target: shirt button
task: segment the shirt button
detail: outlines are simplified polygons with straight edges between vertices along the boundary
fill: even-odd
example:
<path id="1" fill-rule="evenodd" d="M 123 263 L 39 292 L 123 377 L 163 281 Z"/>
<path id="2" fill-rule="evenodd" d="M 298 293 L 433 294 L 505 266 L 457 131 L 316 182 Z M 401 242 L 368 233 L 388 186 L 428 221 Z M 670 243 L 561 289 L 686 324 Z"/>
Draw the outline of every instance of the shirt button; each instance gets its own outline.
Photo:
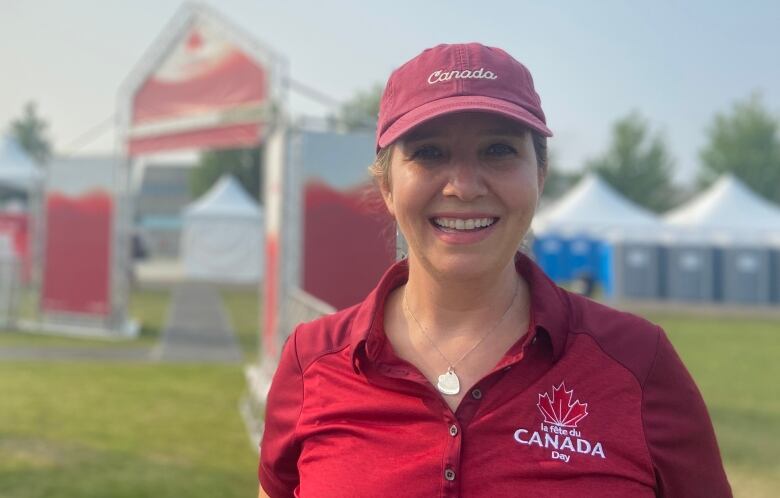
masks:
<path id="1" fill-rule="evenodd" d="M 454 424 L 450 426 L 449 431 L 450 435 L 454 437 L 455 436 L 457 436 L 458 432 L 458 427 Z"/>
<path id="2" fill-rule="evenodd" d="M 445 470 L 444 475 L 445 479 L 448 481 L 453 481 L 455 478 L 455 471 L 449 468 Z"/>
<path id="3" fill-rule="evenodd" d="M 482 398 L 482 391 L 479 389 L 473 389 L 471 393 L 472 397 L 476 400 L 478 400 Z"/>

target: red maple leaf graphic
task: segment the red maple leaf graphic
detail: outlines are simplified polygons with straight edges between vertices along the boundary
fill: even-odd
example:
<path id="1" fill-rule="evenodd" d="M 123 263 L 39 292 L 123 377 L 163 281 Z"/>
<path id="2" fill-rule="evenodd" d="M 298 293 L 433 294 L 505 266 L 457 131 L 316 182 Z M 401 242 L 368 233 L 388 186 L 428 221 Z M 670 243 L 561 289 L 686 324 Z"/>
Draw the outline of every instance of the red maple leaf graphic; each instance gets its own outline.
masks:
<path id="1" fill-rule="evenodd" d="M 186 43 L 187 50 L 191 51 L 195 51 L 201 48 L 203 44 L 203 38 L 197 30 L 193 30 L 187 40 Z"/>
<path id="2" fill-rule="evenodd" d="M 563 381 L 558 387 L 554 387 L 551 398 L 546 392 L 544 395 L 539 394 L 539 401 L 537 406 L 545 418 L 544 422 L 564 427 L 576 427 L 579 422 L 587 416 L 587 403 L 583 404 L 576 399 L 572 404 L 573 390 L 567 390 Z"/>

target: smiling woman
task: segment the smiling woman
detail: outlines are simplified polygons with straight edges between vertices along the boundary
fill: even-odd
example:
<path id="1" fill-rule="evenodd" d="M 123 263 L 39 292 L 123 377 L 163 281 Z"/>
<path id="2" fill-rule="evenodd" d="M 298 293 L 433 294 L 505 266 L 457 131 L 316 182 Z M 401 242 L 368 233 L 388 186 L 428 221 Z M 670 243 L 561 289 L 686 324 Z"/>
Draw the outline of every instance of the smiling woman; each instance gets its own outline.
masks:
<path id="1" fill-rule="evenodd" d="M 490 282 L 503 280 L 511 284 L 515 278 L 510 263 L 530 225 L 545 178 L 538 168 L 530 133 L 526 129 L 499 115 L 477 112 L 465 112 L 437 117 L 421 125 L 400 140 L 391 157 L 390 172 L 391 183 L 379 185 L 388 210 L 395 218 L 410 247 L 410 266 L 422 265 L 428 274 L 435 274 L 445 280 L 480 279 Z"/>
<path id="2" fill-rule="evenodd" d="M 385 496 L 426 497 L 436 496 L 727 497 L 731 495 L 707 411 L 697 389 L 660 327 L 632 315 L 612 310 L 558 288 L 518 247 L 530 227 L 546 176 L 546 139 L 551 135 L 528 69 L 502 50 L 474 44 L 442 45 L 425 51 L 392 73 L 382 98 L 377 134 L 377 160 L 371 169 L 386 206 L 408 243 L 409 256 L 389 269 L 371 294 L 356 306 L 297 327 L 285 347 L 268 398 L 259 472 L 261 496 L 282 497 Z"/>

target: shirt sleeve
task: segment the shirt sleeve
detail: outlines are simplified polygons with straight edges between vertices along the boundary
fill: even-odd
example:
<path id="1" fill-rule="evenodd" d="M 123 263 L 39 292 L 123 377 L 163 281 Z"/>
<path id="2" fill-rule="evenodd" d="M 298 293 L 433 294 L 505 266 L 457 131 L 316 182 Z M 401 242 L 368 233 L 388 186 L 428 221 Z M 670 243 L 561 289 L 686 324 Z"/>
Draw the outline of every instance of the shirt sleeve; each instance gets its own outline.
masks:
<path id="1" fill-rule="evenodd" d="M 646 437 L 656 476 L 658 497 L 663 498 L 731 498 L 732 493 L 724 471 L 712 424 L 702 397 L 695 384 L 664 332 L 660 330 L 656 356 L 645 383 L 643 397 L 643 418 Z"/>
<path id="2" fill-rule="evenodd" d="M 261 486 L 271 498 L 281 498 L 292 497 L 299 482 L 297 464 L 300 451 L 300 443 L 296 436 L 296 430 L 301 411 L 303 396 L 302 372 L 297 352 L 297 328 L 287 341 L 283 349 L 278 366 L 273 378 L 266 402 L 265 425 L 261 446 L 258 475 Z"/>

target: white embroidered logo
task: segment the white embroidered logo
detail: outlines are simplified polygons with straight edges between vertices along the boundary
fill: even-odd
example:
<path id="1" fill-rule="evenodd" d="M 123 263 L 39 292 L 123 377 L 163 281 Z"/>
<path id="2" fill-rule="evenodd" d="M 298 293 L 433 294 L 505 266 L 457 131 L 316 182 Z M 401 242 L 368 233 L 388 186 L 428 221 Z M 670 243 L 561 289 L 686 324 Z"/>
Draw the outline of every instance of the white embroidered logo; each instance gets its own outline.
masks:
<path id="1" fill-rule="evenodd" d="M 605 451 L 601 442 L 588 440 L 576 426 L 587 416 L 588 403 L 583 403 L 573 398 L 573 390 L 567 390 L 562 381 L 557 388 L 553 386 L 552 393 L 539 394 L 537 407 L 544 418 L 537 430 L 518 428 L 514 434 L 515 441 L 521 445 L 532 446 L 551 450 L 550 458 L 568 463 L 573 455 L 580 454 L 607 459 Z"/>
<path id="2" fill-rule="evenodd" d="M 498 75 L 497 75 L 491 71 L 485 71 L 483 67 L 476 70 L 449 70 L 451 71 L 437 70 L 430 74 L 427 80 L 429 84 L 434 84 L 440 82 L 448 81 L 452 79 L 486 79 L 493 80 L 498 79 Z"/>

